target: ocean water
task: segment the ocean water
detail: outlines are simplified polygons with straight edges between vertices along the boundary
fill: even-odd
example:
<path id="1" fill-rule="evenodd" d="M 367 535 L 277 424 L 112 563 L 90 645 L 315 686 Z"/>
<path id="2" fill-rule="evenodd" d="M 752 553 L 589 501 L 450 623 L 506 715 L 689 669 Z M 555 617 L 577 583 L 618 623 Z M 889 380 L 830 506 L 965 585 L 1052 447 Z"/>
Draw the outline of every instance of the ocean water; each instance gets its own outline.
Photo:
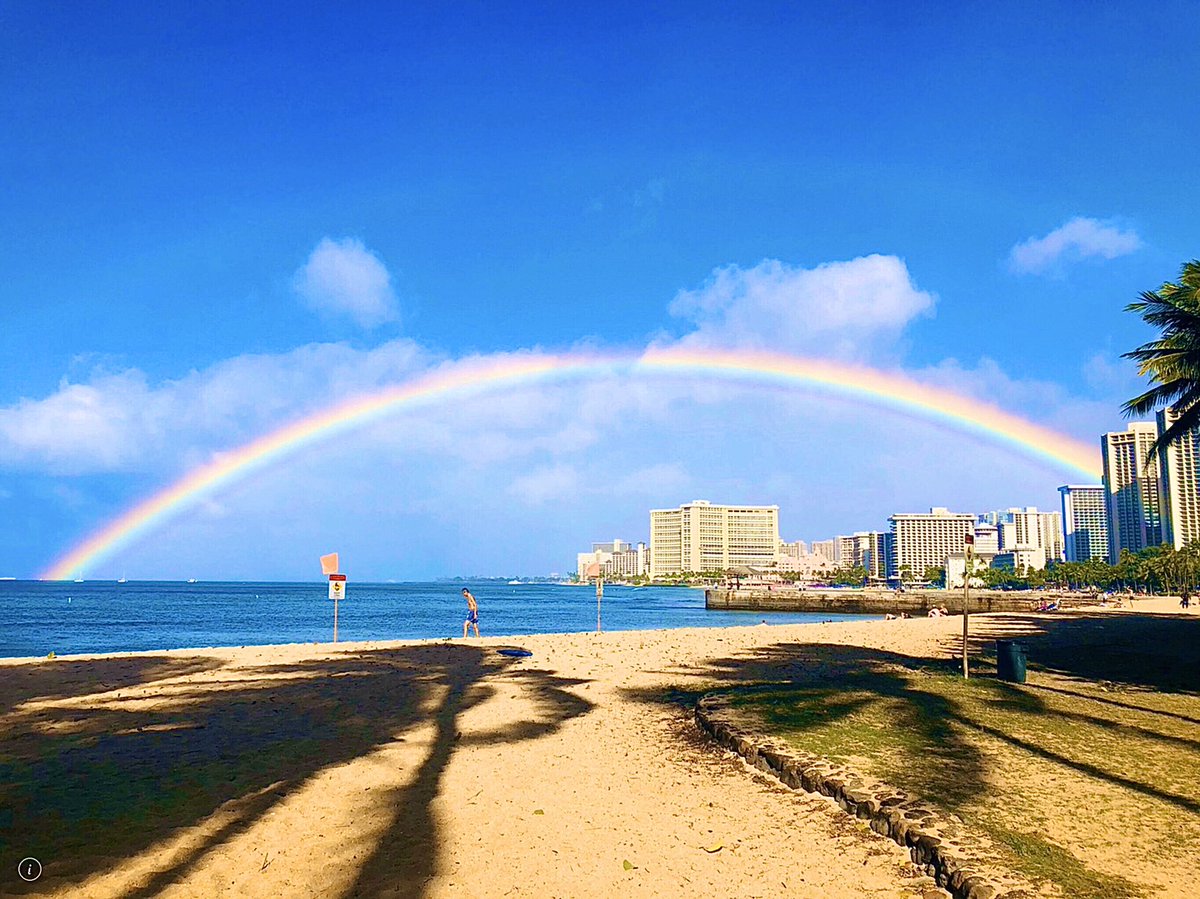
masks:
<path id="1" fill-rule="evenodd" d="M 325 582 L 301 583 L 62 582 L 0 581 L 0 657 L 271 644 L 332 640 L 333 610 Z M 593 588 L 548 584 L 512 584 L 494 580 L 384 584 L 348 582 L 346 598 L 338 603 L 340 641 L 461 637 L 466 606 L 459 590 L 467 586 L 479 601 L 482 636 L 595 631 L 597 602 Z M 797 623 L 870 617 L 828 614 L 706 611 L 703 590 L 673 587 L 623 587 L 607 585 L 601 609 L 605 631 L 755 624 L 764 619 L 771 623 Z"/>

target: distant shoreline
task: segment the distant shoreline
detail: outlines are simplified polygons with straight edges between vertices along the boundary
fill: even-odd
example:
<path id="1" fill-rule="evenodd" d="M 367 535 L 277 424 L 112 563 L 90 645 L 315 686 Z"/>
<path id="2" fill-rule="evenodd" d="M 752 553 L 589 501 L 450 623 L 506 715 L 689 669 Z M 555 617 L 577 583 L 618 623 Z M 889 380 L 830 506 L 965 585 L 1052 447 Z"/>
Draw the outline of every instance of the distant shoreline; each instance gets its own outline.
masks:
<path id="1" fill-rule="evenodd" d="M 605 631 L 599 635 L 592 631 L 534 632 L 522 634 L 489 635 L 478 639 L 453 636 L 380 640 L 339 641 L 335 644 L 329 641 L 298 641 L 275 643 L 253 643 L 229 645 L 192 646 L 138 650 L 117 650 L 104 652 L 55 654 L 52 660 L 42 656 L 0 657 L 0 666 L 41 662 L 74 662 L 100 659 L 144 657 L 165 655 L 188 656 L 204 653 L 274 652 L 306 647 L 319 652 L 345 652 L 436 645 L 491 646 L 510 642 L 562 638 L 610 637 L 616 635 L 654 636 L 731 631 L 762 627 L 806 627 L 881 621 L 877 615 L 850 614 L 835 615 L 805 622 L 772 623 L 765 621 L 714 626 L 690 626 Z"/>
<path id="2" fill-rule="evenodd" d="M 332 639 L 335 607 L 323 582 L 240 583 L 116 582 L 55 583 L 18 581 L 0 584 L 0 607 L 6 627 L 0 631 L 0 658 L 71 657 L 98 653 L 212 649 L 259 645 L 321 645 Z M 480 627 L 484 637 L 595 632 L 598 604 L 591 592 L 556 584 L 511 584 L 505 581 L 419 582 L 404 584 L 350 583 L 337 605 L 339 641 L 432 640 L 460 636 L 465 606 L 460 590 L 468 585 L 480 602 Z M 599 610 L 604 631 L 663 630 L 756 623 L 764 617 L 775 623 L 806 623 L 847 617 L 839 614 L 716 612 L 705 609 L 702 591 L 673 587 L 614 587 L 605 591 Z"/>

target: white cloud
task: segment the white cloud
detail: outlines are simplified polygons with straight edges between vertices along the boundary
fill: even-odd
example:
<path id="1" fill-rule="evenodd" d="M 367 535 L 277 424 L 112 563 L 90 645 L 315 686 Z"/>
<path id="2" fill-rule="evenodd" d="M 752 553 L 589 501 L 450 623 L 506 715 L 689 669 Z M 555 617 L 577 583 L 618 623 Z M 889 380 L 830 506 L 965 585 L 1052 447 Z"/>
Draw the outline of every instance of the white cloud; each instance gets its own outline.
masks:
<path id="1" fill-rule="evenodd" d="M 1124 359 L 1112 352 L 1099 352 L 1090 357 L 1081 368 L 1086 383 L 1096 392 L 1112 397 L 1117 402 L 1123 402 L 1130 397 L 1145 390 L 1146 386 L 1138 374 L 1137 363 Z"/>
<path id="2" fill-rule="evenodd" d="M 1013 377 L 993 359 L 982 357 L 973 365 L 967 365 L 954 358 L 948 358 L 935 365 L 908 372 L 913 379 L 933 384 L 962 395 L 976 397 L 982 402 L 1008 410 L 1067 434 L 1084 435 L 1089 442 L 1098 438 L 1099 434 L 1116 428 L 1123 429 L 1124 425 L 1119 413 L 1118 403 L 1109 397 L 1099 399 L 1079 397 L 1058 383 L 1039 379 Z M 1099 451 L 1097 447 L 1097 466 L 1099 462 Z"/>
<path id="3" fill-rule="evenodd" d="M 282 354 L 244 355 L 220 361 L 206 369 L 151 385 L 142 372 L 132 369 L 117 373 L 98 371 L 81 384 L 64 381 L 56 392 L 41 400 L 24 399 L 0 410 L 0 466 L 71 475 L 110 471 L 169 470 L 206 461 L 214 451 L 232 448 L 274 426 L 326 405 L 408 377 L 428 361 L 412 341 L 396 340 L 364 352 L 341 344 L 311 344 Z"/>
<path id="4" fill-rule="evenodd" d="M 617 479 L 613 487 L 614 492 L 620 494 L 650 495 L 678 493 L 688 488 L 691 483 L 691 478 L 679 463 L 659 463 L 635 470 Z"/>
<path id="5" fill-rule="evenodd" d="M 398 318 L 398 306 L 387 268 L 379 258 L 355 238 L 336 240 L 326 237 L 318 243 L 303 266 L 298 269 L 293 278 L 294 289 L 313 309 L 349 317 L 363 327 L 370 328 Z"/>
<path id="6" fill-rule="evenodd" d="M 747 270 L 735 265 L 715 269 L 707 282 L 700 289 L 679 291 L 670 306 L 672 314 L 692 320 L 696 330 L 682 338 L 685 344 L 707 346 L 747 346 L 848 358 L 873 358 L 894 353 L 903 329 L 917 317 L 931 312 L 935 298 L 915 286 L 903 260 L 894 256 L 872 255 L 847 261 L 827 263 L 808 269 L 769 259 Z"/>
<path id="7" fill-rule="evenodd" d="M 1032 237 L 1013 247 L 1010 253 L 1010 265 L 1013 271 L 1020 273 L 1042 273 L 1062 262 L 1077 261 L 1093 257 L 1112 259 L 1135 252 L 1142 246 L 1141 238 L 1132 230 L 1122 230 L 1112 222 L 1084 217 L 1076 217 L 1041 238 Z"/>
<path id="8" fill-rule="evenodd" d="M 1054 505 L 1055 471 L 981 438 L 861 402 L 738 383 L 614 373 L 592 379 L 541 382 L 415 405 L 238 480 L 107 561 L 111 571 L 137 576 L 299 577 L 313 554 L 332 544 L 358 553 L 363 575 L 386 577 L 565 569 L 577 550 L 600 538 L 646 539 L 646 510 L 704 497 L 717 502 L 779 503 L 786 536 L 811 539 L 886 526 L 887 514 L 949 504 L 965 511 L 1029 504 Z M 76 375 L 50 395 L 0 408 L 0 468 L 67 474 L 138 472 L 124 484 L 139 496 L 149 480 L 166 485 L 185 470 L 318 409 L 432 372 L 465 373 L 538 357 L 539 349 L 445 360 L 404 339 L 362 350 L 342 344 L 311 344 L 282 354 L 237 356 L 157 384 L 137 370 Z M 933 307 L 933 296 L 916 288 L 901 259 L 873 256 L 806 269 L 771 260 L 749 269 L 720 267 L 706 286 L 677 295 L 672 310 L 696 323 L 684 344 L 746 345 L 852 358 L 899 370 L 905 326 Z M 992 360 L 946 361 L 907 373 L 1080 435 L 1098 434 L 1114 425 L 1114 405 L 1083 400 L 1057 384 L 1013 377 Z M 72 484 L 89 523 L 99 500 L 93 481 Z M 104 504 L 121 493 L 121 478 L 105 480 Z M 228 572 L 211 571 L 209 557 L 232 560 Z M 956 464 L 966 452 L 974 462 L 967 470 Z"/>
<path id="9" fill-rule="evenodd" d="M 162 429 L 156 425 L 164 411 L 164 399 L 147 386 L 144 376 L 137 370 L 111 375 L 102 375 L 85 384 L 63 383 L 56 393 L 41 401 L 23 399 L 13 406 L 0 411 L 0 460 L 10 463 L 29 462 L 57 473 L 76 473 L 127 469 L 146 454 L 160 451 Z"/>
<path id="10" fill-rule="evenodd" d="M 483 371 L 539 355 L 527 351 L 440 361 L 409 340 L 399 339 L 365 350 L 338 343 L 304 345 L 286 353 L 236 356 L 178 378 L 153 384 L 136 368 L 117 373 L 100 370 L 79 382 L 64 381 L 57 391 L 42 399 L 23 399 L 0 410 L 0 467 L 65 475 L 141 471 L 164 475 L 209 461 L 215 455 L 320 409 L 406 381 L 419 374 Z M 567 459 L 597 442 L 626 415 L 653 421 L 681 397 L 699 398 L 687 385 L 663 386 L 614 375 L 575 385 L 544 383 L 457 397 L 454 401 L 417 404 L 407 416 L 390 417 L 366 429 L 372 441 L 400 452 L 427 451 L 481 468 L 542 453 Z"/>
<path id="11" fill-rule="evenodd" d="M 509 494 L 528 505 L 542 505 L 554 501 L 565 500 L 576 494 L 580 486 L 579 472 L 572 465 L 561 464 L 540 468 L 514 480 L 509 488 Z"/>
<path id="12" fill-rule="evenodd" d="M 946 504 L 965 512 L 1027 504 L 1054 509 L 1056 482 L 1044 465 L 982 439 L 862 403 L 744 386 L 715 404 L 699 406 L 679 389 L 663 418 L 656 408 L 652 427 L 628 409 L 587 448 L 559 456 L 550 441 L 525 455 L 514 455 L 483 465 L 432 447 L 413 448 L 377 440 L 385 426 L 347 434 L 223 489 L 216 499 L 228 513 L 222 518 L 194 508 L 107 560 L 102 569 L 131 576 L 305 577 L 318 553 L 336 545 L 361 579 L 430 577 L 468 573 L 510 574 L 568 570 L 575 554 L 595 540 L 648 538 L 648 510 L 704 497 L 715 502 L 779 503 L 785 538 L 823 539 L 857 530 L 886 529 L 888 514 Z M 433 408 L 389 420 L 395 433 L 422 431 Z M 558 384 L 561 403 L 571 406 L 588 384 Z M 513 437 L 530 432 L 523 422 L 511 425 Z M 474 423 L 460 439 L 469 444 L 476 434 Z M 480 398 L 469 407 L 472 414 L 487 403 Z"/>

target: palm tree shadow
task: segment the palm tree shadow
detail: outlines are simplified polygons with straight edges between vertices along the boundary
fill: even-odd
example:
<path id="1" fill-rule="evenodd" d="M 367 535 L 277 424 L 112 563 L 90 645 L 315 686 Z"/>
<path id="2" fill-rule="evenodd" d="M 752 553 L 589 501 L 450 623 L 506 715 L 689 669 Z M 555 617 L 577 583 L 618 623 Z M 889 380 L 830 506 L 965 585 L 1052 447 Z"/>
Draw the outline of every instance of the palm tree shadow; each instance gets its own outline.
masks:
<path id="1" fill-rule="evenodd" d="M 988 788 L 988 763 L 959 725 L 963 715 L 959 703 L 936 692 L 920 689 L 920 680 L 911 676 L 919 669 L 950 670 L 943 659 L 919 659 L 882 650 L 829 644 L 782 643 L 757 648 L 747 655 L 712 660 L 688 672 L 711 686 L 704 692 L 729 692 L 734 699 L 758 693 L 753 706 L 771 725 L 797 736 L 802 744 L 804 735 L 865 711 L 863 740 L 889 740 L 888 732 L 870 733 L 871 721 L 887 718 L 892 736 L 903 735 L 906 745 L 920 745 L 923 753 L 922 780 L 926 794 L 958 807 Z M 638 699 L 676 701 L 696 695 L 667 697 L 641 690 Z"/>
<path id="2" fill-rule="evenodd" d="M 1200 643 L 1200 618 L 1174 616 L 1072 612 L 1053 615 L 1003 614 L 972 619 L 970 649 L 973 654 L 993 658 L 996 639 L 1017 639 L 1026 646 L 1029 666 L 1080 680 L 1121 683 L 1133 688 L 1200 696 L 1194 675 Z M 947 651 L 957 651 L 960 641 L 947 641 Z"/>
<path id="3" fill-rule="evenodd" d="M 26 886 L 10 875 L 23 855 L 39 856 L 46 868 L 41 887 L 79 888 L 89 877 L 110 871 L 162 841 L 185 831 L 197 836 L 150 874 L 128 884 L 124 896 L 151 896 L 190 872 L 212 848 L 243 833 L 322 770 L 352 761 L 434 720 L 435 738 L 413 781 L 389 796 L 393 821 L 356 879 L 352 894 L 374 895 L 399 886 L 403 895 L 419 895 L 437 860 L 438 831 L 430 807 L 454 749 L 458 716 L 490 695 L 487 678 L 513 669 L 513 661 L 481 648 L 453 644 L 400 647 L 234 671 L 226 682 L 217 671 L 198 680 L 183 681 L 155 694 L 154 701 L 138 702 L 138 684 L 131 684 L 132 698 L 72 689 L 79 703 L 21 706 L 22 715 L 0 718 L 0 809 L 8 808 L 15 840 L 0 847 L 0 892 L 21 892 Z M 518 721 L 493 739 L 529 739 L 591 708 L 546 672 L 520 671 L 537 692 L 537 727 Z M 403 854 L 393 851 L 398 840 L 408 839 Z"/>
<path id="4" fill-rule="evenodd" d="M 847 717 L 871 708 L 870 718 L 884 718 L 906 744 L 902 754 L 920 759 L 919 775 L 906 786 L 951 808 L 960 808 L 992 790 L 988 759 L 977 748 L 973 734 L 983 734 L 1026 752 L 1047 763 L 1063 765 L 1081 773 L 1162 801 L 1190 814 L 1200 812 L 1199 802 L 1128 774 L 1115 759 L 1112 765 L 1075 757 L 1052 739 L 1011 733 L 991 722 L 990 710 L 1017 712 L 1055 724 L 1088 724 L 1156 741 L 1171 751 L 1196 751 L 1197 740 L 1155 729 L 1151 724 L 1117 725 L 1093 715 L 1050 707 L 1038 685 L 1015 686 L 984 675 L 950 689 L 921 689 L 922 675 L 957 676 L 953 640 L 944 652 L 923 659 L 857 646 L 793 643 L 762 647 L 745 656 L 712 660 L 688 673 L 737 696 L 751 690 L 773 692 L 773 703 L 755 703 L 761 714 L 765 706 L 769 722 L 800 737 L 828 724 L 832 716 Z M 1031 665 L 1082 681 L 1122 681 L 1140 690 L 1195 694 L 1191 680 L 1200 625 L 1195 619 L 1114 617 L 1100 615 L 1060 617 L 1006 615 L 983 618 L 972 627 L 976 671 L 989 666 L 979 664 L 978 652 L 994 645 L 994 639 L 1020 636 L 1028 646 Z M 1125 703 L 1126 707 L 1154 716 L 1191 721 L 1188 717 Z M 956 699 L 959 690 L 970 691 L 971 705 Z"/>
<path id="5" fill-rule="evenodd" d="M 506 674 L 511 680 L 522 684 L 533 697 L 536 718 L 509 722 L 504 728 L 463 738 L 457 729 L 461 715 L 486 699 L 492 690 L 483 684 L 482 672 L 460 665 L 448 680 L 449 691 L 436 716 L 436 733 L 431 750 L 410 786 L 397 790 L 391 800 L 392 818 L 346 895 L 351 897 L 422 896 L 436 871 L 439 831 L 433 810 L 442 777 L 456 747 L 513 742 L 533 739 L 556 731 L 565 721 L 588 712 L 594 705 L 567 690 L 584 681 L 559 677 L 547 671 L 515 667 Z"/>
<path id="6" fill-rule="evenodd" d="M 93 659 L 58 659 L 50 663 L 24 664 L 6 664 L 0 667 L 0 716 L 6 715 L 26 702 L 67 699 L 107 690 L 120 690 L 218 668 L 224 663 L 220 659 L 205 657 L 184 658 L 147 654 Z"/>

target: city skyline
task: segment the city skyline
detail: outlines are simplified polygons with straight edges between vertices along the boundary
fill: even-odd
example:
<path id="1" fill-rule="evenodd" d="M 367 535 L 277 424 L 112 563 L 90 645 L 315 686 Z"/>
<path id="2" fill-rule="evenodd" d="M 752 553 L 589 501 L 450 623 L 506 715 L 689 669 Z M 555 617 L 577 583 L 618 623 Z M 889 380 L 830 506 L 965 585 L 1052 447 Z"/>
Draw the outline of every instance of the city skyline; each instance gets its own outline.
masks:
<path id="1" fill-rule="evenodd" d="M 1173 276 L 1200 244 L 1200 225 L 1177 213 L 1200 173 L 1163 140 L 1198 95 L 1200 75 L 1138 48 L 1165 46 L 1186 5 L 1076 15 L 1069 5 L 1040 6 L 1037 13 L 947 9 L 913 22 L 884 5 L 821 12 L 771 5 L 730 9 L 703 4 L 582 11 L 499 4 L 485 8 L 282 15 L 247 9 L 235 28 L 218 10 L 10 7 L 0 37 L 6 211 L 0 241 L 0 576 L 37 577 L 139 504 L 287 426 L 399 384 L 548 356 L 767 352 L 842 368 L 858 366 L 1010 414 L 1077 443 L 1120 428 L 1119 405 L 1141 387 L 1127 352 L 1151 333 L 1124 305 Z M 1052 510 L 1058 485 L 1081 481 L 1068 467 L 911 410 L 817 385 L 609 373 L 414 404 L 243 472 L 71 573 L 94 578 L 308 578 L 320 553 L 337 550 L 357 577 L 381 579 L 560 569 L 584 534 L 632 534 L 644 511 L 706 495 L 794 509 L 789 534 L 850 534 L 903 508 L 1004 508 L 1012 499 Z"/>

